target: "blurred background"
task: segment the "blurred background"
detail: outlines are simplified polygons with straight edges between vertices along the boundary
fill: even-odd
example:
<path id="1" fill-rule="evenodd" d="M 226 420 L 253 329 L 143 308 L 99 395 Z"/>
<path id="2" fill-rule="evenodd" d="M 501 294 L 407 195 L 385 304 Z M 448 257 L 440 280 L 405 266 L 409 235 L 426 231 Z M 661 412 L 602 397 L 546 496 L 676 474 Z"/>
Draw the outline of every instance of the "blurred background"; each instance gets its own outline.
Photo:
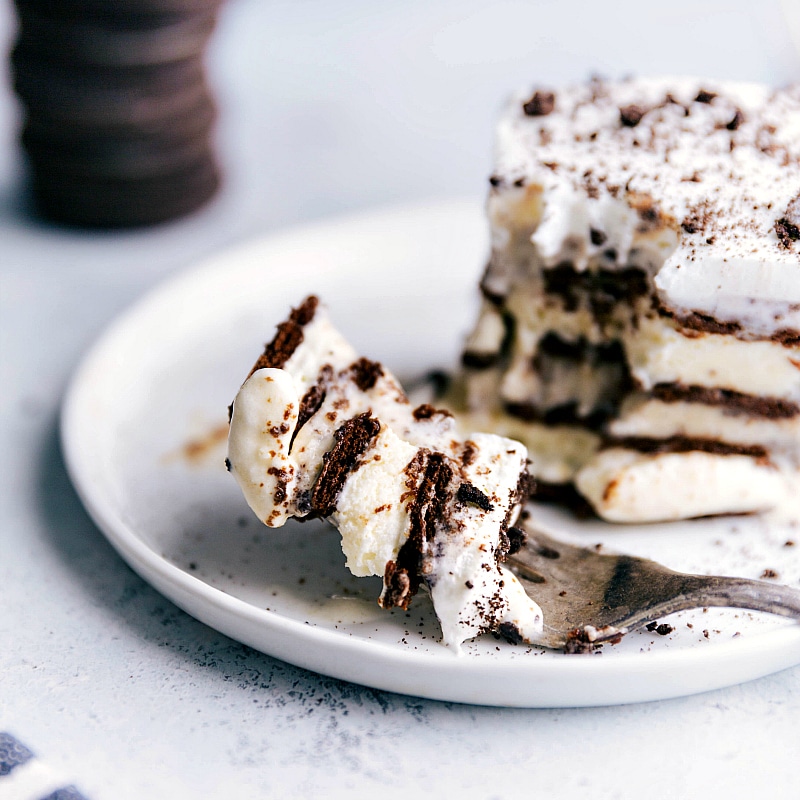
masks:
<path id="1" fill-rule="evenodd" d="M 379 205 L 451 195 L 482 195 L 489 168 L 492 122 L 503 97 L 521 85 L 582 80 L 594 71 L 613 78 L 626 74 L 694 74 L 781 84 L 800 77 L 800 4 L 795 0 L 673 0 L 669 4 L 622 0 L 613 3 L 506 0 L 407 0 L 403 3 L 369 0 L 227 0 L 220 9 L 217 28 L 207 50 L 208 74 L 221 112 L 215 137 L 226 180 L 214 202 L 178 225 L 199 227 L 195 250 L 302 220 Z M 5 63 L 0 88 L 0 230 L 25 224 L 22 156 L 16 144 L 21 116 Z M 0 5 L 0 45 L 7 54 L 15 36 L 16 21 L 12 0 Z"/>

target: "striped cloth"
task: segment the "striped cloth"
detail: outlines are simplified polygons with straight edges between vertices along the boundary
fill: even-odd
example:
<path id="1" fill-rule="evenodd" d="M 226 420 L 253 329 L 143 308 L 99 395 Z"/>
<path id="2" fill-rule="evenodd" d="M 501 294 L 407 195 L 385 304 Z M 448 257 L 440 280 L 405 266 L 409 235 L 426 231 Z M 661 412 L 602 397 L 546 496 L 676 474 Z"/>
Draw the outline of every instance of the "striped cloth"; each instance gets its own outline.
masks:
<path id="1" fill-rule="evenodd" d="M 80 792 L 56 770 L 39 760 L 29 748 L 9 733 L 0 732 L 0 800 L 87 800 L 86 796 Z"/>

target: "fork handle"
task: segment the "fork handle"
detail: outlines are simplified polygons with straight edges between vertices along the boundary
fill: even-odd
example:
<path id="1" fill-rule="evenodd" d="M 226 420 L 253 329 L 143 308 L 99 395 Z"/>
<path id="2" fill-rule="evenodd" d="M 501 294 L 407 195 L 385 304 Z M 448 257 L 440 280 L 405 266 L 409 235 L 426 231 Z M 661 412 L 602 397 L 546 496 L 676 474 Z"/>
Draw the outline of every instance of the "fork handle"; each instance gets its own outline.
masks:
<path id="1" fill-rule="evenodd" d="M 768 583 L 764 581 L 730 577 L 686 576 L 697 580 L 692 592 L 692 599 L 696 601 L 702 600 L 701 606 L 716 607 L 732 607 L 765 612 L 788 617 L 800 618 L 800 591 L 788 586 Z"/>

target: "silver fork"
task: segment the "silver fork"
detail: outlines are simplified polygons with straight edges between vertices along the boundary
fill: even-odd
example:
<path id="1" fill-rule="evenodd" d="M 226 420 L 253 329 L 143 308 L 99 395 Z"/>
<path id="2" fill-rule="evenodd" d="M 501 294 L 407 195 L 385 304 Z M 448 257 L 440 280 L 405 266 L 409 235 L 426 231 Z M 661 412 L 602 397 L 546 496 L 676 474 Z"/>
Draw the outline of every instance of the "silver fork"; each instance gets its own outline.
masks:
<path id="1" fill-rule="evenodd" d="M 528 536 L 525 545 L 505 562 L 518 577 L 526 591 L 542 607 L 545 623 L 545 634 L 537 644 L 571 653 L 590 652 L 602 643 L 616 643 L 627 633 L 676 611 L 704 607 L 724 607 L 748 609 L 800 619 L 800 591 L 787 586 L 742 578 L 694 575 L 674 572 L 651 560 L 622 554 L 607 554 L 559 541 L 523 523 L 518 523 Z"/>

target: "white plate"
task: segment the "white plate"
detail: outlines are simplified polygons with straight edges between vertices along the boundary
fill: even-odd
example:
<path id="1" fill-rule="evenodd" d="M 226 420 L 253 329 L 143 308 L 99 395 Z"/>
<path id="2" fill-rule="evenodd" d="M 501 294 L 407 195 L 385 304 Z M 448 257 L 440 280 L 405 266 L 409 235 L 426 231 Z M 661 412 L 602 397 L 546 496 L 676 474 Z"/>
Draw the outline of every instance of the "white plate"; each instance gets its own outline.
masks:
<path id="1" fill-rule="evenodd" d="M 383 211 L 295 229 L 225 253 L 158 288 L 119 319 L 86 356 L 72 383 L 63 407 L 63 444 L 70 474 L 90 514 L 123 558 L 148 582 L 190 614 L 231 637 L 278 658 L 324 674 L 387 690 L 449 701 L 539 707 L 616 704 L 686 695 L 747 680 L 800 663 L 800 625 L 781 619 L 738 611 L 683 612 L 670 618 L 673 634 L 634 633 L 595 656 L 567 656 L 534 648 L 514 647 L 487 637 L 468 644 L 461 658 L 438 643 L 439 630 L 427 598 L 419 596 L 410 612 L 383 612 L 375 605 L 380 579 L 355 579 L 345 570 L 336 532 L 321 523 L 293 524 L 271 532 L 256 522 L 223 465 L 227 406 L 276 323 L 309 292 L 316 292 L 330 305 L 334 319 L 362 353 L 383 360 L 402 377 L 453 364 L 477 306 L 475 288 L 487 247 L 485 225 L 479 204 L 464 201 Z M 743 518 L 640 528 L 578 522 L 551 510 L 540 510 L 539 522 L 557 535 L 655 558 L 677 569 L 758 576 L 773 568 L 785 583 L 800 583 L 800 547 L 785 546 L 787 539 L 800 539 L 800 530 Z"/>

